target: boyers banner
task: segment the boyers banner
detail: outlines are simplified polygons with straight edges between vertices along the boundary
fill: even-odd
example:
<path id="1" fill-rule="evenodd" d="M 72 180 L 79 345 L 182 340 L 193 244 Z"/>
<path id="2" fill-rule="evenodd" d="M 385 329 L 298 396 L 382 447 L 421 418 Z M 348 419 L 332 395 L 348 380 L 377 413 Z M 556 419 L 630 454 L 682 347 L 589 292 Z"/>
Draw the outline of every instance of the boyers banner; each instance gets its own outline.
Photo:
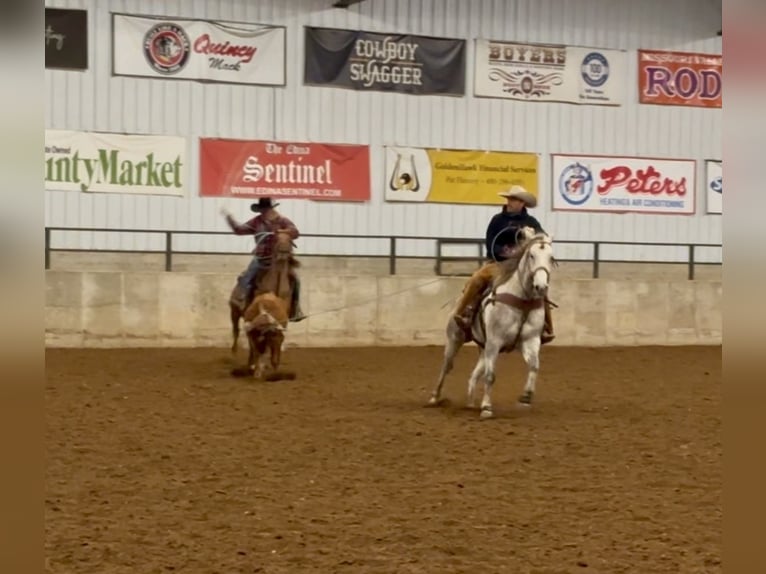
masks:
<path id="1" fill-rule="evenodd" d="M 369 146 L 354 145 L 271 141 L 252 141 L 200 138 L 200 195 L 208 197 L 239 197 L 254 198 L 263 196 L 334 201 L 368 201 L 371 196 L 369 158 Z"/>
<path id="2" fill-rule="evenodd" d="M 260 85 L 285 85 L 285 28 L 256 24 L 117 14 L 113 14 L 113 74 L 119 76 L 130 76 Z"/>
<path id="3" fill-rule="evenodd" d="M 666 214 L 691 215 L 695 213 L 695 186 L 696 160 L 662 159 L 636 157 L 586 156 L 562 154 L 552 154 L 553 211 L 568 211 Z"/>
<path id="4" fill-rule="evenodd" d="M 722 214 L 722 195 L 723 191 L 722 174 L 722 162 L 719 160 L 706 160 L 705 164 L 706 178 L 706 203 L 707 213 L 718 214 Z"/>
<path id="5" fill-rule="evenodd" d="M 45 189 L 59 191 L 103 192 L 127 194 L 140 194 L 184 196 L 186 183 L 186 139 L 182 137 L 150 135 L 129 135 L 112 133 L 45 130 Z"/>
<path id="6" fill-rule="evenodd" d="M 475 54 L 475 85 L 474 92 L 477 97 L 486 97 L 545 102 L 563 102 L 575 104 L 620 106 L 624 99 L 623 88 L 627 74 L 625 51 L 560 45 L 505 42 L 477 39 Z"/>
<path id="7" fill-rule="evenodd" d="M 358 90 L 395 92 L 416 95 L 445 95 L 462 96 L 465 92 L 465 40 L 438 38 L 400 34 L 387 34 L 353 30 L 305 27 L 305 57 L 304 82 L 308 85 L 321 85 Z"/>
<path id="8" fill-rule="evenodd" d="M 722 108 L 722 55 L 646 50 L 638 50 L 639 102 L 646 104 L 657 104 L 714 108 Z"/>
<path id="9" fill-rule="evenodd" d="M 385 166 L 385 201 L 450 203 L 457 204 L 481 204 L 498 205 L 506 202 L 497 194 L 517 184 L 521 185 L 537 197 L 538 191 L 538 158 L 537 154 L 476 150 L 453 150 L 387 146 Z"/>

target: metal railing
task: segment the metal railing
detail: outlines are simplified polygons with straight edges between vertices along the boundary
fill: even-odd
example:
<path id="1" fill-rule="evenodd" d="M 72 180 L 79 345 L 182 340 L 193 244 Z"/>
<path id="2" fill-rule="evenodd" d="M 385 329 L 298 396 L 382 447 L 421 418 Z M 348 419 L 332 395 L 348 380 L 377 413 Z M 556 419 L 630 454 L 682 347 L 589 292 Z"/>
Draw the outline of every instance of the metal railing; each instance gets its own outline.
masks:
<path id="1" fill-rule="evenodd" d="M 136 254 L 163 254 L 165 271 L 173 271 L 173 255 L 243 255 L 242 251 L 199 251 L 174 249 L 174 236 L 231 236 L 231 232 L 116 228 L 78 228 L 53 226 L 45 228 L 45 270 L 50 269 L 51 252 L 117 253 Z M 591 259 L 570 259 L 557 257 L 559 262 L 588 263 L 592 264 L 592 278 L 599 278 L 601 264 L 608 263 L 657 264 L 685 264 L 688 268 L 688 280 L 695 279 L 695 267 L 703 265 L 722 265 L 721 261 L 698 261 L 696 255 L 697 248 L 721 248 L 722 244 L 688 243 L 564 240 L 556 239 L 555 244 L 590 245 L 592 249 Z M 406 255 L 397 253 L 397 240 L 435 241 L 435 274 L 446 275 L 443 271 L 443 262 L 475 262 L 477 267 L 484 263 L 484 238 L 454 238 L 419 236 L 396 236 L 337 234 L 315 234 L 301 233 L 302 238 L 354 239 L 388 240 L 388 254 L 382 255 L 315 253 L 304 253 L 300 256 L 376 258 L 387 258 L 389 263 L 389 275 L 396 275 L 397 259 L 426 259 L 431 257 L 420 255 Z M 135 233 L 164 236 L 164 249 L 88 249 L 53 247 L 51 241 L 53 232 Z M 686 247 L 686 260 L 603 259 L 601 255 L 601 246 L 615 246 Z M 477 256 L 448 256 L 443 254 L 443 248 L 448 245 L 477 245 Z M 454 275 L 466 275 L 466 273 L 455 273 Z"/>

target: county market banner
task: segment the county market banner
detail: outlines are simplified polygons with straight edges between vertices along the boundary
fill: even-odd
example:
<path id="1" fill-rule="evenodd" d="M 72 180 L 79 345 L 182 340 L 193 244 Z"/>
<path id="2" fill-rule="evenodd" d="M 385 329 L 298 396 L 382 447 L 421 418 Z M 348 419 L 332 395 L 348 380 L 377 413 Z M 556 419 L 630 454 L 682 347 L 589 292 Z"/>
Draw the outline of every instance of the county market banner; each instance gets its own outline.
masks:
<path id="1" fill-rule="evenodd" d="M 285 85 L 285 27 L 256 24 L 148 16 L 134 16 L 122 14 L 113 14 L 113 75 L 196 80 L 194 81 L 264 85 Z"/>
<path id="2" fill-rule="evenodd" d="M 181 137 L 149 135 L 131 135 L 110 133 L 57 130 L 45 130 L 45 186 L 46 190 L 184 196 L 186 183 L 186 139 Z"/>
<path id="3" fill-rule="evenodd" d="M 403 34 L 388 34 L 354 30 L 305 27 L 305 55 L 304 82 L 308 85 L 318 85 L 366 91 L 374 90 L 419 95 L 430 95 L 434 94 L 460 96 L 465 94 L 465 40 L 427 37 Z"/>
<path id="4" fill-rule="evenodd" d="M 552 157 L 553 211 L 590 211 L 623 213 L 628 212 L 663 214 L 691 215 L 695 213 L 695 182 L 696 160 L 643 158 L 638 157 L 582 156 L 553 153 Z"/>
<path id="5" fill-rule="evenodd" d="M 706 160 L 705 164 L 706 172 L 706 192 L 707 202 L 706 200 L 707 213 L 722 214 L 722 195 L 723 191 L 722 174 L 722 162 L 719 160 Z"/>
<path id="6" fill-rule="evenodd" d="M 625 51 L 559 45 L 493 41 L 484 39 L 476 39 L 474 85 L 475 96 L 531 101 L 614 106 L 622 106 L 624 95 L 624 85 L 627 74 Z"/>
<path id="7" fill-rule="evenodd" d="M 200 195 L 208 197 L 239 197 L 254 198 L 263 196 L 296 198 L 331 201 L 369 201 L 371 196 L 369 162 L 369 147 L 365 145 L 352 145 L 294 142 L 252 141 L 201 138 L 200 143 Z"/>
<path id="8" fill-rule="evenodd" d="M 711 54 L 643 50 L 638 50 L 639 98 L 640 103 L 715 108 L 722 108 L 722 55 Z"/>
<path id="9" fill-rule="evenodd" d="M 516 184 L 521 185 L 537 197 L 538 191 L 538 158 L 537 154 L 476 150 L 456 150 L 387 146 L 385 163 L 386 185 L 385 200 L 393 202 L 424 202 L 466 204 L 484 204 L 497 205 L 506 201 L 497 194 Z"/>

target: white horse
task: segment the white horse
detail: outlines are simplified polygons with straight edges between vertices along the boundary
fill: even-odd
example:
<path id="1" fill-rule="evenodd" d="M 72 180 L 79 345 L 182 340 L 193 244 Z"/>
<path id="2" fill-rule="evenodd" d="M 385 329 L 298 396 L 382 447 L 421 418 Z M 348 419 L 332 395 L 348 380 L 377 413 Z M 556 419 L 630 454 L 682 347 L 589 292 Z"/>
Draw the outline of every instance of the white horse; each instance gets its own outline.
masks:
<path id="1" fill-rule="evenodd" d="M 499 271 L 494 281 L 494 287 L 490 293 L 483 297 L 472 324 L 472 337 L 481 349 L 480 356 L 468 382 L 467 406 L 472 409 L 475 405 L 474 394 L 476 384 L 483 373 L 485 380 L 484 393 L 481 405 L 480 419 L 487 419 L 493 416 L 491 392 L 495 379 L 495 365 L 500 352 L 511 352 L 519 345 L 528 369 L 525 389 L 519 400 L 521 404 L 528 406 L 532 401 L 539 369 L 539 354 L 544 323 L 544 299 L 547 294 L 555 261 L 552 246 L 552 239 L 544 233 L 534 235 L 534 230 L 528 229 L 521 244 L 522 253 L 515 271 L 505 262 L 499 263 Z M 441 403 L 441 392 L 446 375 L 452 370 L 455 356 L 466 340 L 465 334 L 451 318 L 446 329 L 447 341 L 440 375 L 428 403 L 432 406 Z"/>

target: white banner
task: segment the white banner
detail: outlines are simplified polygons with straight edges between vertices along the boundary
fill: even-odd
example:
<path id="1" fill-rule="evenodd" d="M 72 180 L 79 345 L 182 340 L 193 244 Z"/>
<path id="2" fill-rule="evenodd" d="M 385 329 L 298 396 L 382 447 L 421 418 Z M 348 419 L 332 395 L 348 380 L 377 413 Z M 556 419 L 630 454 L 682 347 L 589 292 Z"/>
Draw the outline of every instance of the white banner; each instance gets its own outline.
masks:
<path id="1" fill-rule="evenodd" d="M 589 211 L 622 213 L 629 212 L 663 214 L 691 215 L 695 213 L 695 182 L 696 160 L 606 156 L 584 156 L 552 154 L 553 211 Z"/>
<path id="2" fill-rule="evenodd" d="M 706 170 L 706 200 L 707 213 L 722 214 L 722 195 L 723 191 L 722 176 L 722 162 L 719 160 L 706 160 L 705 164 Z"/>
<path id="3" fill-rule="evenodd" d="M 620 106 L 623 102 L 627 71 L 625 51 L 555 45 L 505 42 L 477 39 L 475 47 L 475 65 L 474 96 L 545 102 L 561 102 L 578 104 Z"/>
<path id="4" fill-rule="evenodd" d="M 182 79 L 210 82 L 268 85 L 285 85 L 286 49 L 285 28 L 256 24 L 113 14 L 113 71 L 114 75 Z"/>
<path id="5" fill-rule="evenodd" d="M 109 133 L 56 130 L 45 130 L 45 190 L 181 196 L 185 195 L 186 177 L 186 140 L 182 137 L 147 135 L 128 135 Z"/>

